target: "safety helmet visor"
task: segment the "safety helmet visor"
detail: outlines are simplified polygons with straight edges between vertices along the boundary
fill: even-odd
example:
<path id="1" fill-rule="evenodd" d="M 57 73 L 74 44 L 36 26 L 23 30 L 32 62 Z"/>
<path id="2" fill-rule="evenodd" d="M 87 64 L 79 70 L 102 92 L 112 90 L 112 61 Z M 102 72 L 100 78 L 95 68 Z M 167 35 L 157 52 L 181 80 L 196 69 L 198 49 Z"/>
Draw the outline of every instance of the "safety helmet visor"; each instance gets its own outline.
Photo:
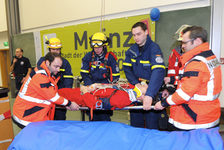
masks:
<path id="1" fill-rule="evenodd" d="M 94 47 L 102 47 L 104 44 L 104 42 L 100 40 L 95 40 L 91 42 L 91 46 Z"/>
<path id="2" fill-rule="evenodd" d="M 62 45 L 60 44 L 56 44 L 52 43 L 54 44 L 49 44 L 49 46 L 47 47 L 54 49 L 58 49 L 62 47 Z"/>

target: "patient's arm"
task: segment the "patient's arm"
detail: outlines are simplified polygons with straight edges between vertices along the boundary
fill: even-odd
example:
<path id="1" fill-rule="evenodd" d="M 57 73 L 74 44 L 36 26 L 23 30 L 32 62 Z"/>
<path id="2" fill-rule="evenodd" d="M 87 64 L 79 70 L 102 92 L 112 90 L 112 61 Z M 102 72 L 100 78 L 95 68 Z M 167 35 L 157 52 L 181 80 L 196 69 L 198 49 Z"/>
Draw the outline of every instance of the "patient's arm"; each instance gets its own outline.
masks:
<path id="1" fill-rule="evenodd" d="M 103 85 L 99 83 L 95 83 L 93 84 L 92 84 L 88 86 L 83 86 L 83 84 L 80 88 L 81 93 L 84 94 L 88 92 L 90 92 L 94 91 Z"/>

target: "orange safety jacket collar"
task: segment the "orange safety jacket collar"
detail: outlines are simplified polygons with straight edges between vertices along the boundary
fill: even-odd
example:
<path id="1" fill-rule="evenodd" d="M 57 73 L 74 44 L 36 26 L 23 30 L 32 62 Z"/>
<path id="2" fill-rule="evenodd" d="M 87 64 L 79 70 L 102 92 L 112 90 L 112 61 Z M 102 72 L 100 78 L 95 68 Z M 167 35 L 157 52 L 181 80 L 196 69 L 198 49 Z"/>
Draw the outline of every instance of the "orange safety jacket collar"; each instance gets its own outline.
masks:
<path id="1" fill-rule="evenodd" d="M 182 65 L 189 61 L 190 59 L 194 57 L 194 55 L 201 53 L 201 52 L 209 50 L 209 43 L 207 42 L 205 43 L 204 43 L 200 45 L 185 53 L 180 57 L 180 62 L 181 60 Z"/>

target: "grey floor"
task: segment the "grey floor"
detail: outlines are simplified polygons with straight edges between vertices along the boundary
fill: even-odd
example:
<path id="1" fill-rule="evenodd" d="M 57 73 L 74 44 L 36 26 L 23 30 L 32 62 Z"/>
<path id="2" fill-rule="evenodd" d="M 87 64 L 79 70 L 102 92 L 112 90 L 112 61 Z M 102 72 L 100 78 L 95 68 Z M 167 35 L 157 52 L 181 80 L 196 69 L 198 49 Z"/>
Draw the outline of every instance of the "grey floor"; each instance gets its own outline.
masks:
<path id="1" fill-rule="evenodd" d="M 119 122 L 127 124 L 130 124 L 129 112 L 126 110 L 114 110 L 113 116 L 111 117 L 112 121 Z M 66 118 L 67 116 L 66 120 L 71 120 L 82 121 L 83 119 L 83 113 L 82 115 L 81 111 L 67 111 Z M 222 138 L 224 142 L 224 118 L 222 115 L 221 120 L 220 129 L 220 133 L 222 137 Z M 18 128 L 13 122 L 13 128 L 14 136 L 16 136 L 21 130 L 22 129 Z M 11 98 L 11 95 L 9 93 L 10 102 L 10 106 L 12 111 L 12 108 L 15 98 Z M 84 117 L 86 121 L 88 121 L 88 117 L 86 114 Z"/>

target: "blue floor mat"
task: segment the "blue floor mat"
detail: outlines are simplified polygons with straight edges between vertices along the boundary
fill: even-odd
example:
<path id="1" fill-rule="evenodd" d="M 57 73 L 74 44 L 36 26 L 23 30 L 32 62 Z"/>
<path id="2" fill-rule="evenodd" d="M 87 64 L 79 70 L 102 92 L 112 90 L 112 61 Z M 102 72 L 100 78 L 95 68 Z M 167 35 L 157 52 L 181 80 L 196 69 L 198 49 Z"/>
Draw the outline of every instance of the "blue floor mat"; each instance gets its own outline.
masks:
<path id="1" fill-rule="evenodd" d="M 218 133 L 219 128 L 205 129 L 201 129 L 190 131 L 175 131 L 171 132 L 154 130 L 139 128 L 135 128 L 125 124 L 114 122 L 106 122 L 102 121 L 98 122 L 94 122 L 70 121 L 46 121 L 42 122 L 38 122 L 32 123 L 27 126 L 17 135 L 7 150 L 154 150 L 152 149 L 164 150 L 223 150 L 223 142 L 219 132 Z"/>

